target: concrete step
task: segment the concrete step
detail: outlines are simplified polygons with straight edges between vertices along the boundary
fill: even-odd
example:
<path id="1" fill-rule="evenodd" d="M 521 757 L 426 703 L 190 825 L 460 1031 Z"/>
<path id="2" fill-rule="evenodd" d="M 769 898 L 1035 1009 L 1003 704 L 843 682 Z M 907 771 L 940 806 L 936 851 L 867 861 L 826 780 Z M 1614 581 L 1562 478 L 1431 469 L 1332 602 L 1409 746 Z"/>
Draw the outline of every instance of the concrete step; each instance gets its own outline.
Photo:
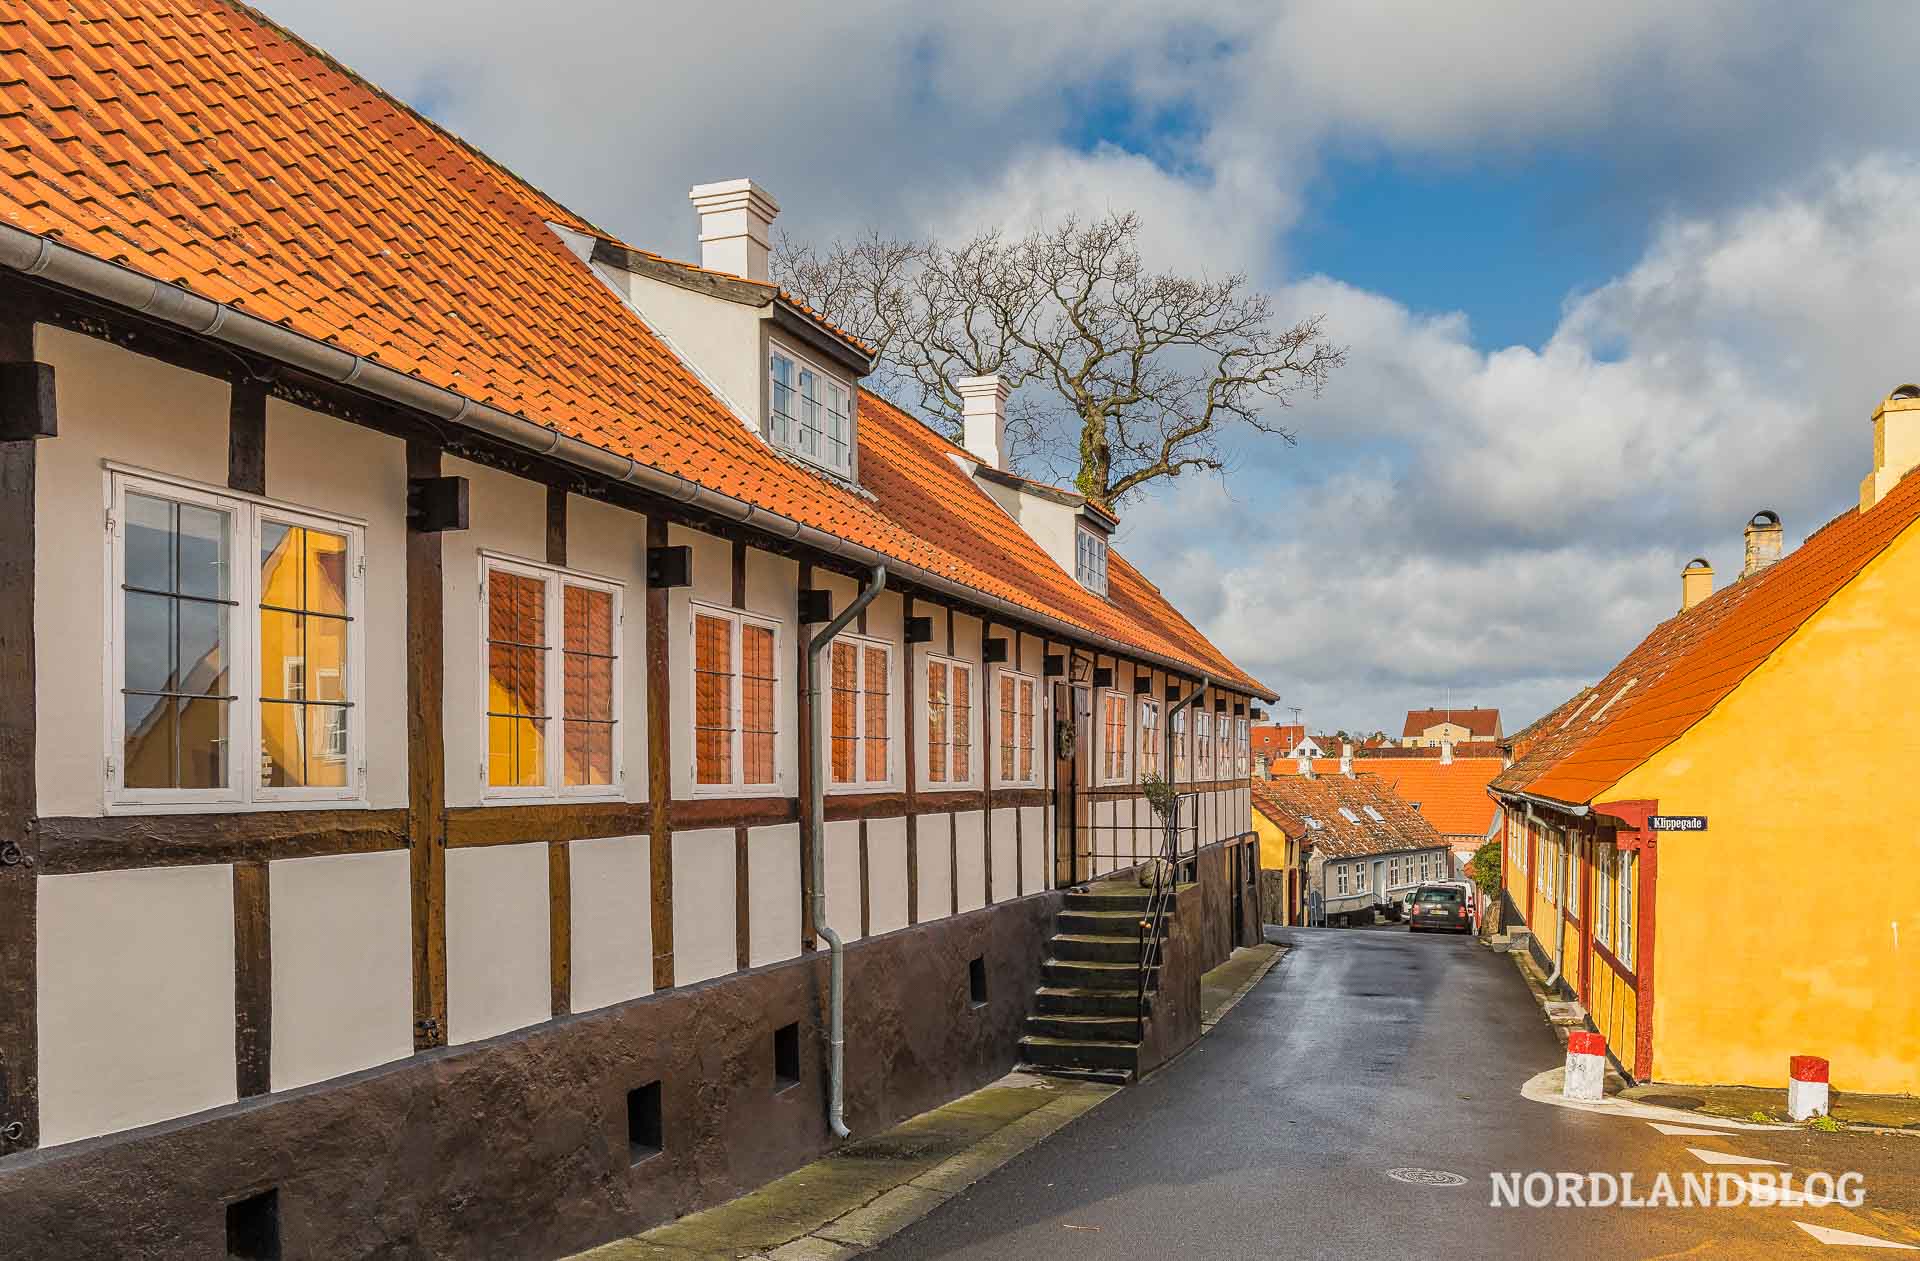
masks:
<path id="1" fill-rule="evenodd" d="M 1132 1070 L 1137 1067 L 1139 1045 L 1131 1041 L 1097 1041 L 1029 1036 L 1021 1039 L 1022 1056 L 1027 1062 L 1065 1068 L 1095 1068 Z"/>
<path id="2" fill-rule="evenodd" d="M 1066 911 L 1110 911 L 1131 912 L 1137 915 L 1146 910 L 1151 897 L 1151 890 L 1128 891 L 1112 889 L 1102 889 L 1098 891 L 1066 893 L 1064 903 Z"/>
<path id="3" fill-rule="evenodd" d="M 1050 940 L 1049 949 L 1052 957 L 1063 960 L 1135 963 L 1141 956 L 1142 944 L 1138 938 L 1127 936 L 1105 936 L 1070 934 L 1057 934 Z"/>
<path id="4" fill-rule="evenodd" d="M 1120 1086 L 1133 1084 L 1136 1075 L 1133 1069 L 1081 1068 L 1025 1063 L 1016 1066 L 1016 1071 L 1032 1075 L 1047 1076 L 1064 1080 L 1085 1081 Z"/>
<path id="5" fill-rule="evenodd" d="M 1123 963 L 1076 960 L 1049 959 L 1044 965 L 1043 972 L 1046 982 L 1051 985 L 1095 989 L 1134 991 L 1139 987 L 1140 969 L 1137 960 Z M 1158 971 L 1156 967 L 1150 970 L 1147 987 L 1150 991 L 1154 986 Z"/>
<path id="6" fill-rule="evenodd" d="M 1134 1041 L 1140 1032 L 1140 1022 L 1133 1013 L 1121 1014 L 1049 1014 L 1029 1015 L 1026 1020 L 1026 1034 L 1033 1036 L 1067 1039 L 1086 1039 L 1098 1041 Z"/>
<path id="7" fill-rule="evenodd" d="M 1044 1015 L 1115 1016 L 1132 1019 L 1136 1012 L 1136 998 L 1133 990 L 1099 989 L 1069 985 L 1041 987 L 1036 993 L 1037 1010 Z M 1153 995 L 1150 990 L 1144 997 L 1146 1013 L 1151 1013 Z"/>
<path id="8" fill-rule="evenodd" d="M 1140 926 L 1145 910 L 1144 906 L 1138 910 L 1063 910 L 1056 915 L 1056 927 L 1059 932 L 1073 935 L 1122 937 L 1137 941 L 1141 933 Z M 1163 917 L 1160 927 L 1161 936 L 1166 936 L 1170 922 Z"/>

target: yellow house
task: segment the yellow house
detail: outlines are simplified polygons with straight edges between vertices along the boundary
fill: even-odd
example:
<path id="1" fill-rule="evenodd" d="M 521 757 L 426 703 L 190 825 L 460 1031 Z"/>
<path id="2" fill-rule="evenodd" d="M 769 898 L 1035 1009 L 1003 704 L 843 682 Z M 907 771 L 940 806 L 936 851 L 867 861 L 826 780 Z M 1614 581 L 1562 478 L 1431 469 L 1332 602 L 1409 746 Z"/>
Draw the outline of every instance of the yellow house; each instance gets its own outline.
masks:
<path id="1" fill-rule="evenodd" d="M 1680 609 L 1603 678 L 1513 738 L 1514 763 L 1490 788 L 1507 809 L 1503 856 L 1508 926 L 1530 929 L 1538 957 L 1585 1004 L 1618 1063 L 1639 1080 L 1781 1086 L 1793 1054 L 1828 1058 L 1836 1090 L 1920 1093 L 1920 869 L 1915 838 L 1920 798 L 1913 716 L 1920 680 L 1920 475 L 1920 388 L 1904 386 L 1875 409 L 1875 469 L 1862 484 L 1860 503 L 1782 557 L 1779 517 L 1762 511 L 1748 523 L 1742 576 L 1716 593 L 1703 560 L 1687 566 Z M 1795 733 L 1838 730 L 1850 733 L 1842 759 L 1811 756 Z"/>
<path id="2" fill-rule="evenodd" d="M 1263 790 L 1267 781 L 1257 778 L 1253 782 L 1251 815 L 1260 850 L 1260 869 L 1262 873 L 1275 873 L 1280 887 L 1273 898 L 1262 897 L 1265 922 L 1286 926 L 1303 922 L 1300 912 L 1304 873 L 1302 845 L 1305 824 Z"/>

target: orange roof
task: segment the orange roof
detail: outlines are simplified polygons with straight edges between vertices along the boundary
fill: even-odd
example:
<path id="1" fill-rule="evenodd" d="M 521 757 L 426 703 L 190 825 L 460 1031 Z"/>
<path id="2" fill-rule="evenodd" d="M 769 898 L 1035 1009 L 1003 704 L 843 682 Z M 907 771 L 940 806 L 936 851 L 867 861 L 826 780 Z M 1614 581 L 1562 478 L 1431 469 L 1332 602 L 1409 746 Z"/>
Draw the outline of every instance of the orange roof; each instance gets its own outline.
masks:
<path id="1" fill-rule="evenodd" d="M 1499 729 L 1499 709 L 1475 709 L 1443 708 L 1443 709 L 1409 710 L 1405 720 L 1403 737 L 1421 736 L 1431 727 L 1449 723 L 1463 727 L 1472 735 L 1484 739 L 1494 739 Z"/>
<path id="2" fill-rule="evenodd" d="M 1493 757 L 1456 758 L 1449 764 L 1433 759 L 1356 759 L 1355 766 L 1387 784 L 1397 795 L 1414 805 L 1443 835 L 1484 838 L 1492 827 L 1497 805 L 1487 792 L 1487 786 L 1505 766 L 1504 759 Z"/>
<path id="3" fill-rule="evenodd" d="M 1496 791 L 1516 791 L 1577 805 L 1590 803 L 1701 719 L 1920 516 L 1920 476 L 1908 475 L 1869 511 L 1849 510 L 1811 536 L 1801 547 L 1753 575 L 1731 584 L 1694 607 L 1660 624 L 1594 687 L 1582 691 L 1514 739 L 1515 764 L 1493 782 Z"/>
<path id="4" fill-rule="evenodd" d="M 1436 848 L 1446 843 L 1430 822 L 1375 777 L 1330 775 L 1311 778 L 1298 776 L 1252 781 L 1251 794 L 1254 807 L 1293 838 L 1310 842 L 1317 852 L 1332 858 Z M 1342 806 L 1353 813 L 1351 820 L 1340 813 Z"/>
<path id="5" fill-rule="evenodd" d="M 945 458 L 945 440 L 870 396 L 862 396 L 862 495 L 787 461 L 746 429 L 547 225 L 613 238 L 249 8 L 206 0 L 21 0 L 0 11 L 0 212 L 5 222 L 255 316 L 965 585 L 1269 697 L 1271 691 L 1232 665 L 1123 559 L 1113 557 L 1111 603 L 1087 594 Z"/>

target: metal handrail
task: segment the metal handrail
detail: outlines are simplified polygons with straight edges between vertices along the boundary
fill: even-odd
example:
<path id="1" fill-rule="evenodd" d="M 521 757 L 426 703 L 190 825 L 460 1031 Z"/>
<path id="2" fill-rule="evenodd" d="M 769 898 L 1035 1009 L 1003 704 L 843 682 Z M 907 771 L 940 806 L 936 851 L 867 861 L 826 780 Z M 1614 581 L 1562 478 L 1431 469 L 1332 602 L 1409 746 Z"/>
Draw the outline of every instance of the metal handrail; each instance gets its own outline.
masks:
<path id="1" fill-rule="evenodd" d="M 1148 979 L 1161 960 L 1161 940 L 1168 904 L 1172 901 L 1178 886 L 1180 819 L 1182 797 L 1176 793 L 1172 800 L 1172 808 L 1164 820 L 1165 836 L 1154 869 L 1154 884 L 1145 915 L 1140 920 L 1139 963 L 1136 994 L 1136 1042 L 1144 1041 L 1144 1010 Z M 1169 708 L 1163 725 L 1164 743 L 1162 767 L 1175 767 L 1174 733 L 1176 716 L 1199 701 L 1210 684 L 1210 676 L 1203 676 L 1193 690 Z"/>

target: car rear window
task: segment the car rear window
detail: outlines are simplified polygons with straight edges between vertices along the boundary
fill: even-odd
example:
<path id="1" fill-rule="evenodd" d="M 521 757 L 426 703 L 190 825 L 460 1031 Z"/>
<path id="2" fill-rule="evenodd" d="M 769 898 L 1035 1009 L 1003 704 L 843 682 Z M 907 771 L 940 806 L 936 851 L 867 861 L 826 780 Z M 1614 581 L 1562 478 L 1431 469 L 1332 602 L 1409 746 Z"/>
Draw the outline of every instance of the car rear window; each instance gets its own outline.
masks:
<path id="1" fill-rule="evenodd" d="M 1416 895 L 1416 900 L 1425 903 L 1459 903 L 1462 899 L 1462 891 L 1456 888 L 1440 887 L 1420 889 Z"/>

